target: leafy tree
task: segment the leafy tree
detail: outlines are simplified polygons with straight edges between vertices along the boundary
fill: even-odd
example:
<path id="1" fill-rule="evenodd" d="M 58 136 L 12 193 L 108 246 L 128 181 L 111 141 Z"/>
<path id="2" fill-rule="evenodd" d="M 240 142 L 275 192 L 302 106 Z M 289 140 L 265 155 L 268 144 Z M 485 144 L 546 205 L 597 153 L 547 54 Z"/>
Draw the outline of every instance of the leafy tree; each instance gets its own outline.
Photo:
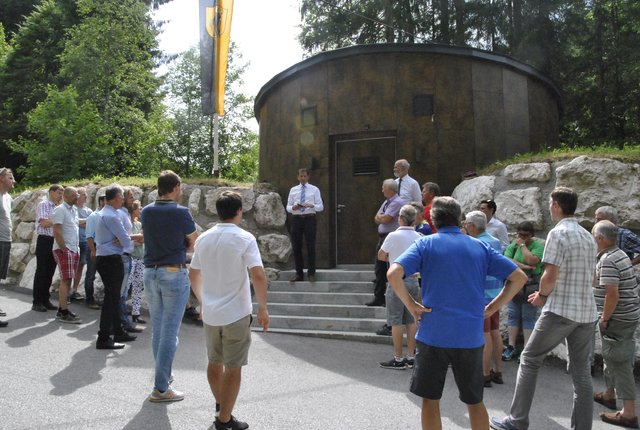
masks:
<path id="1" fill-rule="evenodd" d="M 61 65 L 60 75 L 62 83 L 73 85 L 77 90 L 80 99 L 90 101 L 97 109 L 106 127 L 109 141 L 114 149 L 115 170 L 103 174 L 134 175 L 150 174 L 154 169 L 156 157 L 148 158 L 161 139 L 155 134 L 148 136 L 149 130 L 160 130 L 163 125 L 151 123 L 162 118 L 155 110 L 159 107 L 159 81 L 152 72 L 154 65 L 154 55 L 157 51 L 156 31 L 149 17 L 147 4 L 139 0 L 78 0 L 77 5 L 81 22 L 69 30 L 69 39 L 60 57 Z"/>
<path id="2" fill-rule="evenodd" d="M 113 152 L 106 137 L 106 129 L 94 105 L 88 100 L 80 101 L 77 92 L 70 86 L 63 90 L 50 85 L 47 98 L 36 107 L 28 116 L 28 127 L 34 138 L 33 140 L 23 140 L 25 151 L 28 155 L 28 167 L 25 178 L 26 182 L 36 184 L 91 177 L 97 172 L 102 171 L 113 162 L 111 157 Z"/>
<path id="3" fill-rule="evenodd" d="M 66 29 L 76 23 L 75 2 L 71 0 L 44 0 L 24 21 L 11 41 L 4 63 L 0 62 L 0 155 L 7 165 L 14 168 L 25 163 L 25 159 L 22 155 L 11 150 L 11 145 L 23 138 L 28 138 L 27 123 L 27 113 L 35 108 L 37 104 L 46 98 L 48 85 L 56 83 L 60 65 L 59 56 L 64 48 Z"/>
<path id="4" fill-rule="evenodd" d="M 16 32 L 19 26 L 23 21 L 26 16 L 28 16 L 41 1 L 39 0 L 0 0 L 0 24 L 3 25 L 8 37 L 12 39 L 12 33 Z"/>
<path id="5" fill-rule="evenodd" d="M 165 154 L 173 163 L 173 169 L 187 177 L 193 175 L 210 175 L 213 165 L 212 144 L 212 128 L 211 117 L 202 116 L 200 81 L 200 63 L 198 49 L 194 47 L 180 55 L 176 62 L 170 68 L 166 80 L 167 100 L 172 121 L 172 133 L 165 146 Z M 219 156 L 221 175 L 229 179 L 249 181 L 257 177 L 257 136 L 246 127 L 246 122 L 252 118 L 253 99 L 238 92 L 237 88 L 242 81 L 241 76 L 247 66 L 237 64 L 242 58 L 233 42 L 230 51 L 225 97 L 225 115 L 219 120 Z"/>

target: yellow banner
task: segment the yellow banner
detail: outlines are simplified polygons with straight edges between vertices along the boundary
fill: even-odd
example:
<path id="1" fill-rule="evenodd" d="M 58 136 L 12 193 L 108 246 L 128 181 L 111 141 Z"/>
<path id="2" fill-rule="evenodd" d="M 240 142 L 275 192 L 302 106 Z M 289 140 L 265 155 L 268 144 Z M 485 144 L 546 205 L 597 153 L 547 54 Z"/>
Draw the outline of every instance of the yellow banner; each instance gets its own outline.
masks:
<path id="1" fill-rule="evenodd" d="M 217 36 L 215 39 L 215 56 L 214 91 L 215 95 L 214 106 L 214 111 L 221 116 L 224 115 L 224 101 L 226 78 L 230 40 L 230 35 L 233 7 L 233 0 L 218 0 L 217 4 L 218 12 L 216 23 Z"/>

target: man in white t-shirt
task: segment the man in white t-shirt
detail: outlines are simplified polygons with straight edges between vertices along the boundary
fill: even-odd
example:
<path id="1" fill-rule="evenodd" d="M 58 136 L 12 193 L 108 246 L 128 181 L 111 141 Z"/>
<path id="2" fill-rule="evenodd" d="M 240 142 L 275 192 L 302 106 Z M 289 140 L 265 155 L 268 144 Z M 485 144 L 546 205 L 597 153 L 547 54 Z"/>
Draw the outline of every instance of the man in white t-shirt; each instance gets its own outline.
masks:
<path id="1" fill-rule="evenodd" d="M 233 430 L 249 428 L 247 424 L 233 417 L 232 412 L 240 387 L 242 366 L 247 364 L 251 336 L 250 329 L 252 308 L 249 271 L 258 304 L 257 319 L 266 332 L 269 326 L 269 315 L 267 309 L 267 280 L 255 237 L 238 226 L 242 219 L 242 198 L 238 193 L 227 191 L 222 193 L 216 202 L 216 209 L 222 221 L 197 238 L 189 273 L 191 287 L 201 306 L 209 361 L 207 371 L 208 380 L 216 401 L 217 418 L 214 423 L 216 430 L 228 429 Z"/>
<path id="2" fill-rule="evenodd" d="M 385 296 L 387 315 L 387 325 L 391 326 L 392 339 L 394 350 L 394 356 L 391 360 L 379 363 L 381 368 L 401 370 L 408 368 L 413 368 L 414 363 L 416 343 L 415 336 L 417 327 L 414 318 L 397 296 L 392 288 L 388 284 Z M 413 225 L 415 221 L 417 212 L 413 205 L 404 205 L 399 212 L 398 220 L 400 227 L 386 237 L 378 253 L 378 260 L 393 262 L 422 235 L 415 231 Z M 405 276 L 404 283 L 412 297 L 417 301 L 419 297 L 418 273 Z M 407 356 L 403 356 L 403 324 L 406 328 L 407 334 Z"/>
<path id="3" fill-rule="evenodd" d="M 487 219 L 486 232 L 500 241 L 502 253 L 510 243 L 507 230 L 506 225 L 495 217 L 495 213 L 497 209 L 497 206 L 494 200 L 482 200 L 479 206 L 479 210 L 484 213 Z"/>

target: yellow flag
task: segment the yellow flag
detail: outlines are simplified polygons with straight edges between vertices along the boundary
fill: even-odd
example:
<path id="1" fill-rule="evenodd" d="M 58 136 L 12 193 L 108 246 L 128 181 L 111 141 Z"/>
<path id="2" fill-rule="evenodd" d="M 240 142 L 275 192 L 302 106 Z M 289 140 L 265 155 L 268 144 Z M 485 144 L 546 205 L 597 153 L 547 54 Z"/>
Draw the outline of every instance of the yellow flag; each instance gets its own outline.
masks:
<path id="1" fill-rule="evenodd" d="M 218 13 L 216 22 L 215 52 L 214 95 L 214 111 L 221 116 L 224 115 L 224 101 L 226 77 L 230 39 L 230 35 L 233 7 L 233 0 L 217 0 Z"/>

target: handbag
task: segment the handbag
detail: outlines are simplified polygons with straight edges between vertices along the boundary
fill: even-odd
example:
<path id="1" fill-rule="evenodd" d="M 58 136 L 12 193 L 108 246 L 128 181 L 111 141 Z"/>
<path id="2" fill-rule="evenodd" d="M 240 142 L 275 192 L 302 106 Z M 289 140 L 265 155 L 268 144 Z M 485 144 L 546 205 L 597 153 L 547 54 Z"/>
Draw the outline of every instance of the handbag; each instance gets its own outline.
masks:
<path id="1" fill-rule="evenodd" d="M 539 290 L 540 275 L 530 275 L 525 284 L 512 299 L 515 303 L 520 304 L 527 303 L 527 300 L 530 295 Z"/>

